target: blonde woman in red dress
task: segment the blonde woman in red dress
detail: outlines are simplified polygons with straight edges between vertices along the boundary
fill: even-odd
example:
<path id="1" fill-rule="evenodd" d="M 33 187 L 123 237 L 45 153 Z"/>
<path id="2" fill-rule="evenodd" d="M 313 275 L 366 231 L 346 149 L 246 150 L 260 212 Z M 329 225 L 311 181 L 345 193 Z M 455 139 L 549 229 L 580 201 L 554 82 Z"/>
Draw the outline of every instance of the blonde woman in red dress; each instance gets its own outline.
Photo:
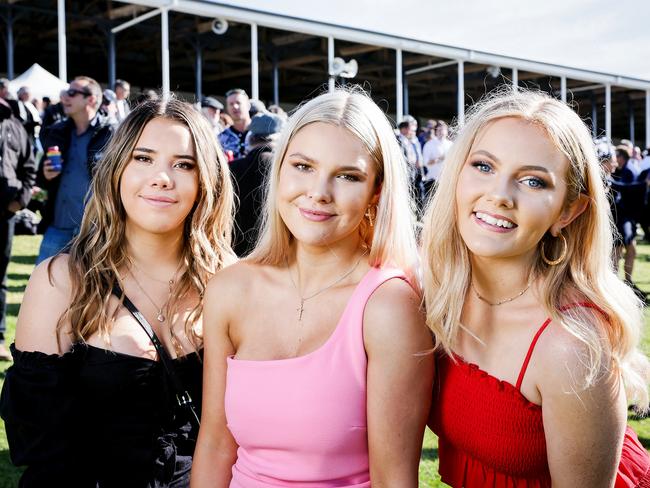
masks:
<path id="1" fill-rule="evenodd" d="M 568 106 L 544 94 L 512 91 L 491 96 L 474 108 L 447 157 L 438 189 L 426 215 L 423 237 L 425 294 L 429 325 L 437 337 L 437 373 L 430 424 L 439 437 L 440 472 L 443 481 L 454 487 L 619 487 L 648 486 L 650 459 L 630 428 L 626 428 L 627 406 L 632 403 L 644 409 L 648 404 L 647 380 L 648 360 L 637 348 L 643 322 L 641 303 L 613 271 L 610 258 L 613 231 L 603 179 L 588 129 Z"/>

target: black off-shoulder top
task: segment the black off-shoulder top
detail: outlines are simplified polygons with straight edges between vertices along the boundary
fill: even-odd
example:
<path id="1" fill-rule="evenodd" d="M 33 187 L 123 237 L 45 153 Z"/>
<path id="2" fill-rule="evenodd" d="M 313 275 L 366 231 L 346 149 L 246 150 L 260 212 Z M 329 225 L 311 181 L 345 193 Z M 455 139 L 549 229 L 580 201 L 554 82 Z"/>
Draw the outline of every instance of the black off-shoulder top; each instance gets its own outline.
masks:
<path id="1" fill-rule="evenodd" d="M 20 481 L 20 487 L 138 488 L 189 487 L 189 473 L 198 429 L 191 422 L 185 411 L 178 408 L 175 393 L 160 362 L 112 351 L 77 342 L 71 351 L 61 356 L 34 352 L 22 352 L 11 346 L 14 363 L 7 371 L 0 399 L 0 416 L 4 419 L 12 463 L 27 467 Z M 173 360 L 177 374 L 191 395 L 197 408 L 201 406 L 202 361 L 197 353 Z"/>

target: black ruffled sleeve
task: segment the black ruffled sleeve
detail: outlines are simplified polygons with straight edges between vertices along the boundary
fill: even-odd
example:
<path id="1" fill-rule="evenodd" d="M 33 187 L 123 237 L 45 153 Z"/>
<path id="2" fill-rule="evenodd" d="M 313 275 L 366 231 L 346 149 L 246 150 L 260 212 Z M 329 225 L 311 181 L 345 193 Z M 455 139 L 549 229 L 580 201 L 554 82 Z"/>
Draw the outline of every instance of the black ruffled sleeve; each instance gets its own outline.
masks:
<path id="1" fill-rule="evenodd" d="M 73 388 L 78 369 L 78 353 L 74 350 L 61 356 L 49 355 L 39 352 L 24 352 L 17 350 L 13 344 L 11 350 L 15 362 L 7 371 L 0 399 L 0 415 L 4 421 L 9 444 L 11 460 L 16 466 L 27 466 L 20 482 L 20 487 L 65 486 L 77 485 L 72 474 L 79 470 L 79 466 L 75 464 L 75 455 L 73 451 L 76 427 L 74 410 L 76 396 Z"/>

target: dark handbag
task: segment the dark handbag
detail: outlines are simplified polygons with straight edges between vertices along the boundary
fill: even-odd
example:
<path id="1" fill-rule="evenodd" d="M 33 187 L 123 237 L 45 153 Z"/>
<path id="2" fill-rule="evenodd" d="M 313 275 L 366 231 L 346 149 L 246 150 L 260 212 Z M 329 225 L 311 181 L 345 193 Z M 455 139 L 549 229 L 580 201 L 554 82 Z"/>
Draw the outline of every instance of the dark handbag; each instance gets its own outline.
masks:
<path id="1" fill-rule="evenodd" d="M 138 309 L 124 293 L 120 286 L 116 283 L 113 288 L 113 294 L 122 300 L 124 305 L 137 321 L 148 336 L 153 344 L 155 348 L 166 373 L 176 393 L 176 398 L 179 406 L 183 409 L 188 412 L 190 419 L 198 429 L 200 426 L 200 420 L 191 396 L 176 373 L 171 358 L 159 339 L 146 319 Z"/>

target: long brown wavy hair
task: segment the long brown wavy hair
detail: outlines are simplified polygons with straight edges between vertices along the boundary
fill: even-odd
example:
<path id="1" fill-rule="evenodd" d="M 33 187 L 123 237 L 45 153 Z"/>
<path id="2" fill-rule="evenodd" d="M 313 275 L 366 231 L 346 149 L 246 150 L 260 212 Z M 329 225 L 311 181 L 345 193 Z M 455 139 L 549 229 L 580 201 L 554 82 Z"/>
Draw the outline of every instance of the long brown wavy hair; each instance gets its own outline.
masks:
<path id="1" fill-rule="evenodd" d="M 114 317 L 108 306 L 114 284 L 119 283 L 119 269 L 129 264 L 125 233 L 126 215 L 120 196 L 121 177 L 145 126 L 154 119 L 162 118 L 181 123 L 187 127 L 193 140 L 198 168 L 199 190 L 196 203 L 185 220 L 182 246 L 181 265 L 182 273 L 175 282 L 171 294 L 172 298 L 166 307 L 167 313 L 174 310 L 178 302 L 193 290 L 201 298 L 208 280 L 215 272 L 234 261 L 235 257 L 230 246 L 234 196 L 227 161 L 207 121 L 192 105 L 177 99 L 173 96 L 147 101 L 137 106 L 120 125 L 106 147 L 104 155 L 96 166 L 79 234 L 63 252 L 69 254 L 68 267 L 72 285 L 71 294 L 73 301 L 58 321 L 57 330 L 59 336 L 64 323 L 70 321 L 72 342 L 84 341 L 98 332 L 108 343 Z M 201 346 L 201 339 L 193 329 L 202 313 L 201 300 L 189 315 L 185 323 L 185 333 L 197 349 Z M 180 350 L 180 343 L 172 331 L 172 339 L 175 349 Z"/>

